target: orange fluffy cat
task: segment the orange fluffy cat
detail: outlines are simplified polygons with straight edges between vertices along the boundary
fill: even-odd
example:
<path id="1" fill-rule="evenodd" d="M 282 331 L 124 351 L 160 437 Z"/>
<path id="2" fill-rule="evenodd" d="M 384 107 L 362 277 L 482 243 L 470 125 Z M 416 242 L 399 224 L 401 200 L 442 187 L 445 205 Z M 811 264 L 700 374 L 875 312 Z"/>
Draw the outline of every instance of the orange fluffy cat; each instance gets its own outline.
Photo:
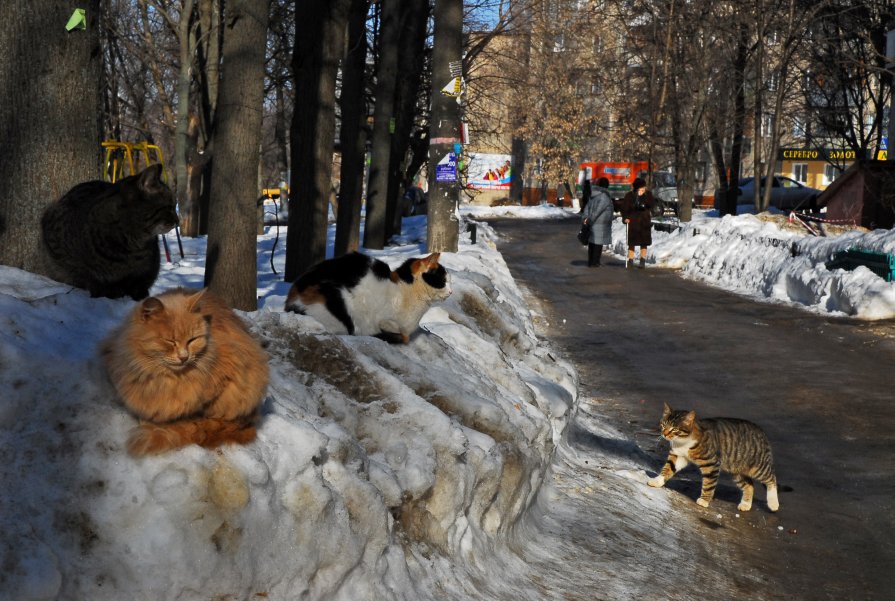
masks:
<path id="1" fill-rule="evenodd" d="M 221 300 L 206 290 L 175 289 L 142 301 L 116 330 L 102 343 L 101 353 L 112 383 L 128 409 L 141 420 L 140 426 L 131 433 L 127 448 L 132 455 L 154 454 L 191 444 L 211 448 L 226 443 L 249 443 L 256 437 L 255 421 L 257 409 L 263 400 L 268 381 L 267 355 L 234 312 Z"/>

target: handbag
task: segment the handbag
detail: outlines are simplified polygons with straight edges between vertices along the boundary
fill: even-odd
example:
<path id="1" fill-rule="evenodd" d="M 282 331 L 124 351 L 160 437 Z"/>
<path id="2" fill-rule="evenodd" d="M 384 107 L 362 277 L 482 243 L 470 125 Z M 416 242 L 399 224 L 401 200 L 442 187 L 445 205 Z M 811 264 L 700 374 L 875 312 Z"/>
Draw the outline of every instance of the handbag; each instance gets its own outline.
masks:
<path id="1" fill-rule="evenodd" d="M 583 245 L 587 245 L 589 240 L 590 228 L 587 224 L 582 223 L 581 227 L 577 235 L 578 241 Z"/>

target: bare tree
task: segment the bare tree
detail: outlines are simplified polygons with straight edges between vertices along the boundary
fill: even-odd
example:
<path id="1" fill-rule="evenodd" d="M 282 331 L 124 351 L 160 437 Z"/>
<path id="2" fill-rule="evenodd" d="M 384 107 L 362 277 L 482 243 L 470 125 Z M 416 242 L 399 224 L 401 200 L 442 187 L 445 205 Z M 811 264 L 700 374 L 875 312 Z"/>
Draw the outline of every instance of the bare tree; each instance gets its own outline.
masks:
<path id="1" fill-rule="evenodd" d="M 291 282 L 314 264 L 325 258 L 328 203 L 331 181 L 333 146 L 335 127 L 336 70 L 344 51 L 344 40 L 350 0 L 306 0 L 296 11 L 296 32 L 293 62 L 296 84 L 296 106 L 302 106 L 303 110 L 294 112 L 291 133 L 291 151 L 292 177 L 285 279 Z"/>
<path id="2" fill-rule="evenodd" d="M 371 249 L 382 249 L 386 241 L 387 229 L 387 215 L 389 171 L 392 147 L 392 138 L 395 132 L 395 99 L 398 76 L 398 62 L 401 34 L 401 9 L 402 0 L 382 0 L 381 5 L 380 29 L 378 48 L 380 49 L 376 74 L 376 83 L 374 117 L 372 135 L 370 172 L 366 198 L 366 218 L 364 232 L 364 246 Z"/>
<path id="3" fill-rule="evenodd" d="M 101 53 L 99 37 L 99 0 L 86 0 L 78 4 L 86 13 L 86 28 L 67 31 L 60 22 L 60 3 L 46 0 L 13 0 L 5 6 L 6 23 L 0 32 L 0 133 L 4 149 L 0 157 L 0 263 L 38 273 L 47 273 L 47 265 L 39 243 L 39 222 L 44 209 L 78 182 L 100 178 L 101 104 Z"/>
<path id="4" fill-rule="evenodd" d="M 367 111 L 365 97 L 366 79 L 367 35 L 366 23 L 370 0 L 352 0 L 350 9 L 345 59 L 343 63 L 342 88 L 340 97 L 341 119 L 340 137 L 342 154 L 340 181 L 340 191 L 334 247 L 334 255 L 339 256 L 358 249 L 360 242 L 360 226 L 365 152 L 367 135 L 366 126 Z"/>
<path id="5" fill-rule="evenodd" d="M 255 310 L 257 306 L 255 202 L 258 196 L 257 179 L 262 111 L 265 43 L 268 19 L 268 0 L 230 0 L 226 5 L 223 56 L 224 71 L 221 85 L 216 128 L 216 156 L 211 183 L 211 192 L 215 202 L 211 205 L 205 283 L 232 306 L 244 310 Z"/>

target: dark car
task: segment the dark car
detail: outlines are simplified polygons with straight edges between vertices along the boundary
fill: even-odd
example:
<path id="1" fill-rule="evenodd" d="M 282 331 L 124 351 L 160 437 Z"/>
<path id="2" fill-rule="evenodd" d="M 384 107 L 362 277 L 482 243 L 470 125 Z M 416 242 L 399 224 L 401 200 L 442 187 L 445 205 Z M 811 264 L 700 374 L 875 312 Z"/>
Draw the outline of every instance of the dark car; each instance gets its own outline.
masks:
<path id="1" fill-rule="evenodd" d="M 795 180 L 787 177 L 774 175 L 772 182 L 770 206 L 783 210 L 805 209 L 815 211 L 817 198 L 821 191 L 817 189 L 806 186 Z M 753 205 L 755 183 L 755 178 L 748 177 L 740 180 L 738 187 L 737 205 Z M 715 189 L 715 209 L 719 208 L 721 189 Z M 764 192 L 766 178 L 762 177 L 760 191 Z"/>
<path id="2" fill-rule="evenodd" d="M 652 173 L 652 186 L 651 191 L 654 198 L 654 204 L 651 212 L 653 217 L 659 217 L 670 211 L 676 216 L 680 217 L 680 206 L 677 185 L 674 174 L 666 171 L 657 171 Z M 637 175 L 642 179 L 647 180 L 647 174 L 644 170 Z M 693 206 L 693 201 L 691 198 L 691 206 Z"/>

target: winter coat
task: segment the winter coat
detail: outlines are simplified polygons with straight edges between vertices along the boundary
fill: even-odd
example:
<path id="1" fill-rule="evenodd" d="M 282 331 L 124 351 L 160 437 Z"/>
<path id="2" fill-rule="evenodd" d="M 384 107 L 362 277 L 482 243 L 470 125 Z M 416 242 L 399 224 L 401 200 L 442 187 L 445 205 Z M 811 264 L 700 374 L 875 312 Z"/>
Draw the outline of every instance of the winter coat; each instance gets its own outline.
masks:
<path id="1" fill-rule="evenodd" d="M 581 201 L 580 205 L 582 213 L 583 213 L 592 195 L 592 190 L 589 179 L 584 179 L 582 186 L 582 190 Z"/>
<path id="2" fill-rule="evenodd" d="M 638 199 L 637 193 L 632 190 L 622 199 L 620 210 L 623 220 L 630 219 L 628 227 L 628 247 L 645 247 L 652 244 L 651 233 L 651 214 L 650 210 L 655 203 L 652 195 L 648 190 Z"/>
<path id="3" fill-rule="evenodd" d="M 585 219 L 590 227 L 590 232 L 588 241 L 590 244 L 607 245 L 611 244 L 612 240 L 611 231 L 611 224 L 613 217 L 613 204 L 606 189 L 595 186 L 592 190 L 590 199 L 584 210 L 582 223 Z"/>

